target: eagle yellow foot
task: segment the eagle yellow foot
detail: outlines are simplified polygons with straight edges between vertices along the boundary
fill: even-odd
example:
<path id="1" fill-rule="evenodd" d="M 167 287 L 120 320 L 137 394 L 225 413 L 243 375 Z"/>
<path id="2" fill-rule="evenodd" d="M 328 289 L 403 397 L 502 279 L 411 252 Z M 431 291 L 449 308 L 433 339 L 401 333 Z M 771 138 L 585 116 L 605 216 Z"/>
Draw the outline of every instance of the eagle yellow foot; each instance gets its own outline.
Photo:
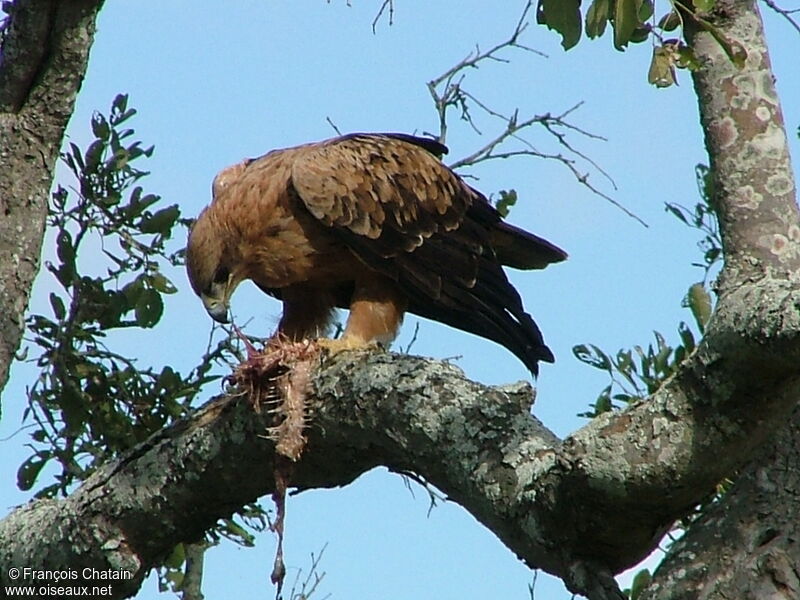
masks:
<path id="1" fill-rule="evenodd" d="M 327 351 L 330 356 L 336 355 L 341 352 L 353 350 L 378 350 L 381 348 L 377 343 L 365 341 L 356 337 L 347 336 L 337 339 L 321 338 L 316 341 L 319 346 Z"/>

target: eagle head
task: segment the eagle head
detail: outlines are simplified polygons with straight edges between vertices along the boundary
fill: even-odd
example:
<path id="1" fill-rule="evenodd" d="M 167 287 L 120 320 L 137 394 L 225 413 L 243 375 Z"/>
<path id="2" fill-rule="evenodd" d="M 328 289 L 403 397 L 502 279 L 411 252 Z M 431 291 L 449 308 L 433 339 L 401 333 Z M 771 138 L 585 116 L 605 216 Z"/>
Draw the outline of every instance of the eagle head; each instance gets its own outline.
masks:
<path id="1" fill-rule="evenodd" d="M 230 297 L 242 278 L 240 276 L 223 237 L 224 228 L 219 227 L 213 215 L 212 207 L 208 207 L 199 216 L 190 230 L 186 252 L 186 267 L 189 280 L 194 291 L 201 299 L 206 310 L 213 319 L 221 323 L 229 322 L 228 314 Z"/>

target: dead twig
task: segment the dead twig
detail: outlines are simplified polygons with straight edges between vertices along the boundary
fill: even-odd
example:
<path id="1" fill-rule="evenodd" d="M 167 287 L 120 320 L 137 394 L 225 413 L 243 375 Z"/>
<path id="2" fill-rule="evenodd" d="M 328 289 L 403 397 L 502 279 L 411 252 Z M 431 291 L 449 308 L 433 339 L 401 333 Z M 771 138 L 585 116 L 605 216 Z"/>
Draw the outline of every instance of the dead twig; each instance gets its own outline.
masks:
<path id="1" fill-rule="evenodd" d="M 774 11 L 784 17 L 799 34 L 800 32 L 800 24 L 796 21 L 792 15 L 796 13 L 800 13 L 800 8 L 794 9 L 785 9 L 777 5 L 776 0 L 764 0 L 765 4 Z"/>
<path id="2" fill-rule="evenodd" d="M 388 11 L 388 25 L 391 26 L 393 25 L 394 12 L 394 5 L 393 0 L 384 0 L 379 10 L 372 23 L 372 30 L 374 35 L 376 32 L 376 27 L 378 22 L 383 14 Z"/>
<path id="3" fill-rule="evenodd" d="M 447 113 L 450 108 L 456 107 L 461 110 L 461 118 L 469 122 L 475 131 L 480 133 L 468 113 L 467 97 L 463 92 L 464 71 L 471 68 L 478 68 L 481 63 L 488 60 L 507 64 L 509 60 L 500 56 L 501 52 L 510 48 L 514 48 L 534 53 L 546 57 L 544 53 L 520 43 L 519 39 L 528 26 L 527 19 L 529 13 L 533 7 L 533 0 L 528 0 L 513 32 L 509 38 L 486 51 L 481 51 L 479 46 L 458 63 L 437 77 L 427 83 L 428 90 L 434 101 L 439 118 L 439 134 L 435 137 L 441 143 L 445 144 L 447 129 Z"/>
<path id="4" fill-rule="evenodd" d="M 316 591 L 319 585 L 325 576 L 325 572 L 319 572 L 319 565 L 324 552 L 327 547 L 327 542 L 316 556 L 312 551 L 311 556 L 312 563 L 309 572 L 302 582 L 299 580 L 304 570 L 298 569 L 292 588 L 289 595 L 289 600 L 308 600 Z M 320 600 L 328 598 L 332 594 L 328 594 Z"/>
<path id="5" fill-rule="evenodd" d="M 428 495 L 429 499 L 429 505 L 427 515 L 429 517 L 433 509 L 441 502 L 446 502 L 448 498 L 439 493 L 425 478 L 411 471 L 401 470 L 396 471 L 403 479 L 404 484 L 414 498 L 415 496 L 412 486 L 409 482 L 414 481 L 423 488 Z"/>
<path id="6" fill-rule="evenodd" d="M 506 40 L 483 52 L 478 48 L 445 72 L 428 82 L 427 86 L 438 116 L 438 134 L 424 132 L 445 145 L 448 131 L 448 119 L 452 110 L 458 111 L 461 120 L 466 122 L 477 134 L 484 135 L 476 121 L 476 112 L 503 123 L 497 134 L 477 150 L 449 165 L 454 170 L 472 166 L 486 161 L 523 156 L 556 161 L 568 168 L 577 181 L 591 192 L 607 201 L 643 225 L 647 226 L 643 220 L 601 190 L 590 181 L 591 170 L 598 173 L 609 182 L 613 190 L 617 189 L 614 180 L 598 163 L 576 148 L 570 140 L 567 134 L 575 134 L 589 139 L 605 141 L 605 138 L 575 125 L 569 121 L 570 116 L 584 103 L 579 102 L 556 116 L 550 113 L 522 118 L 518 108 L 509 115 L 492 108 L 466 89 L 464 85 L 468 70 L 479 66 L 486 61 L 509 62 L 501 53 L 507 49 L 517 48 L 543 55 L 519 42 L 528 25 L 527 19 L 534 6 L 533 0 L 528 0 L 512 33 Z M 546 134 L 546 139 L 553 140 L 562 150 L 543 150 L 523 134 L 537 127 L 541 128 Z M 508 142 L 516 142 L 517 148 L 508 148 Z"/>
<path id="7" fill-rule="evenodd" d="M 337 126 L 331 119 L 329 116 L 326 116 L 326 121 L 333 129 L 335 131 L 337 135 L 341 136 L 342 134 L 340 130 Z"/>

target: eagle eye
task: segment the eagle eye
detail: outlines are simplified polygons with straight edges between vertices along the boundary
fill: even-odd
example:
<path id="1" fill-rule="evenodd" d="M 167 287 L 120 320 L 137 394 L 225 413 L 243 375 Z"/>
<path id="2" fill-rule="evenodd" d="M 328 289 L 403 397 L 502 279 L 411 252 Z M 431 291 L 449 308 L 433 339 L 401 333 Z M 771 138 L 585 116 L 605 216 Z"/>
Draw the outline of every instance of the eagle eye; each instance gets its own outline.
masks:
<path id="1" fill-rule="evenodd" d="M 216 271 L 213 278 L 213 283 L 218 284 L 224 284 L 228 281 L 230 274 L 229 269 L 225 266 L 219 266 Z"/>

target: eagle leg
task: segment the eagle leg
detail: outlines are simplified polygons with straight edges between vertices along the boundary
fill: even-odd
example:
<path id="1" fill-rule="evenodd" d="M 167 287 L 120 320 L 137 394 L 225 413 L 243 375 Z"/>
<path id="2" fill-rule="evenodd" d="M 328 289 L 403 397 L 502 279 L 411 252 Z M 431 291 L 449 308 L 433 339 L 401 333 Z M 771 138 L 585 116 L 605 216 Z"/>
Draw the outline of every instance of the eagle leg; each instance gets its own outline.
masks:
<path id="1" fill-rule="evenodd" d="M 349 307 L 349 315 L 345 329 L 341 338 L 337 340 L 327 340 L 323 345 L 333 352 L 373 345 L 387 346 L 395 339 L 403 320 L 403 316 L 407 306 L 407 300 L 392 281 L 384 277 L 372 273 L 372 276 L 356 283 Z"/>
<path id="2" fill-rule="evenodd" d="M 291 341 L 300 341 L 304 339 L 315 339 L 326 335 L 329 329 L 335 307 L 335 300 L 330 292 L 304 285 L 293 285 L 283 289 L 281 295 L 283 302 L 283 313 L 276 332 L 273 337 L 277 338 L 284 337 Z"/>

